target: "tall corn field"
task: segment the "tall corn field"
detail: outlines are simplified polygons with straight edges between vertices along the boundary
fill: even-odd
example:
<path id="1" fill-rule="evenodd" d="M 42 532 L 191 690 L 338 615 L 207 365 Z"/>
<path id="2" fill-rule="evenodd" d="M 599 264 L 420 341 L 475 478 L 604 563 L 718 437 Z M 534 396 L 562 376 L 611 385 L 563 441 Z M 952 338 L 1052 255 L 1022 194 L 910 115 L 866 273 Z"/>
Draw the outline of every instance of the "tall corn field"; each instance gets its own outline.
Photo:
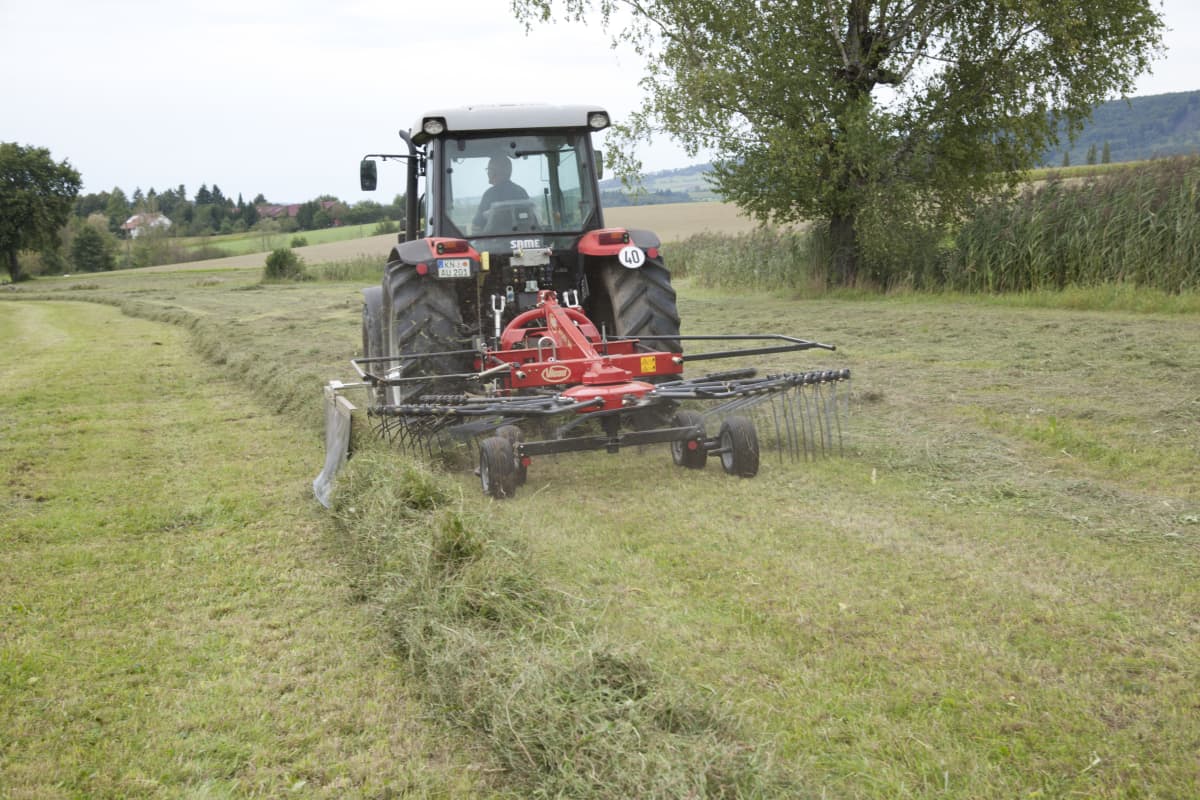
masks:
<path id="1" fill-rule="evenodd" d="M 976 215 L 962 226 L 943 278 L 948 289 L 994 292 L 1031 291 L 1112 283 L 1154 288 L 1169 292 L 1200 288 L 1200 157 L 1182 157 L 1152 161 L 1140 167 L 1070 183 L 1054 179 L 1012 201 L 998 201 L 980 208 Z"/>

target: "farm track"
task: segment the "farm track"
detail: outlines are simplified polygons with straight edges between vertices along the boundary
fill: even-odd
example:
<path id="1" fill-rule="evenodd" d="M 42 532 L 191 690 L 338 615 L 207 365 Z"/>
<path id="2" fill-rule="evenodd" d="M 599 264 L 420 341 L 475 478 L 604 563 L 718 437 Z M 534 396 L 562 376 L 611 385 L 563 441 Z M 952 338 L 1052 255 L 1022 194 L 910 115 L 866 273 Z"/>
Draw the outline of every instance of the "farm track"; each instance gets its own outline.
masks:
<path id="1" fill-rule="evenodd" d="M 617 640 L 637 644 L 654 664 L 718 695 L 738 709 L 753 737 L 771 741 L 814 789 L 835 796 L 1126 796 L 1194 797 L 1199 789 L 1200 623 L 1200 322 L 1193 317 L 1014 309 L 920 298 L 889 301 L 800 302 L 702 292 L 683 284 L 679 295 L 685 333 L 783 331 L 836 342 L 839 353 L 777 359 L 770 369 L 849 366 L 856 374 L 848 456 L 810 464 L 768 463 L 754 481 L 675 470 L 662 451 L 538 460 L 516 502 L 495 504 L 478 496 L 474 478 L 456 474 L 465 506 L 529 549 L 556 588 L 589 602 L 601 627 Z M 50 294 L 125 303 L 134 312 L 197 321 L 201 340 L 221 330 L 217 358 L 234 372 L 243 371 L 288 409 L 304 408 L 323 379 L 346 377 L 345 356 L 356 348 L 358 296 L 355 286 L 311 285 L 254 289 L 256 274 L 233 272 L 216 284 L 180 274 L 101 276 L 77 289 L 61 280 Z"/>

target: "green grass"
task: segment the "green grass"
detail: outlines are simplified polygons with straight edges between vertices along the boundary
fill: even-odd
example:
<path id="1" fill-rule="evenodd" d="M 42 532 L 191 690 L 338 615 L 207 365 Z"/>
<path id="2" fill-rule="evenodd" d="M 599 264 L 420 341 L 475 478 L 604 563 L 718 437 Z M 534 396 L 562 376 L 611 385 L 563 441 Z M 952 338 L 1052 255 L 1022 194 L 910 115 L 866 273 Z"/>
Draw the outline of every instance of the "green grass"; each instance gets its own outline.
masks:
<path id="1" fill-rule="evenodd" d="M 685 333 L 779 331 L 836 343 L 838 352 L 758 358 L 767 370 L 847 366 L 856 374 L 846 457 L 803 464 L 769 459 L 753 481 L 673 468 L 664 449 L 537 459 L 515 501 L 487 501 L 467 469 L 429 474 L 394 452 L 370 450 L 347 475 L 332 543 L 349 589 L 371 609 L 420 683 L 419 704 L 489 749 L 516 795 L 630 796 L 629 785 L 681 797 L 710 763 L 714 783 L 736 796 L 925 797 L 1190 797 L 1198 794 L 1200 574 L 1200 317 L 1163 299 L 1087 302 L 1150 310 L 1077 310 L 1078 298 L 1044 293 L 1019 300 L 905 293 L 884 298 L 847 295 L 804 300 L 701 289 L 685 281 L 679 287 Z M 258 286 L 258 272 L 245 269 L 211 285 L 195 274 L 104 275 L 73 291 L 70 281 L 39 281 L 12 294 L 101 300 L 184 326 L 224 375 L 243 379 L 316 439 L 318 385 L 350 374 L 345 359 L 358 347 L 358 282 Z M 587 775 L 617 775 L 611 795 L 587 781 Z"/>
<path id="2" fill-rule="evenodd" d="M 376 223 L 356 225 L 349 225 L 310 231 L 267 234 L 251 231 L 243 233 L 196 237 L 181 237 L 178 241 L 184 248 L 195 249 L 205 247 L 217 248 L 226 256 L 270 251 L 277 248 L 288 246 L 294 237 L 303 237 L 311 245 L 361 238 L 374 235 L 376 228 Z"/>
<path id="3" fill-rule="evenodd" d="M 318 449 L 304 432 L 266 409 L 195 355 L 183 329 L 133 319 L 92 303 L 5 304 L 0 314 L 0 334 L 7 345 L 0 365 L 0 461 L 5 479 L 0 495 L 0 614 L 0 796 L 8 798 L 206 796 L 373 796 L 410 791 L 421 796 L 464 796 L 480 773 L 467 746 L 427 719 L 369 614 L 352 600 L 304 487 Z"/>
<path id="4" fill-rule="evenodd" d="M 1103 175 L 1109 175 L 1132 169 L 1137 169 L 1145 165 L 1147 161 L 1129 161 L 1125 162 L 1113 162 L 1106 164 L 1080 164 L 1063 167 L 1046 167 L 1033 170 L 1028 173 L 1027 180 L 1032 182 L 1059 179 L 1080 178 Z"/>

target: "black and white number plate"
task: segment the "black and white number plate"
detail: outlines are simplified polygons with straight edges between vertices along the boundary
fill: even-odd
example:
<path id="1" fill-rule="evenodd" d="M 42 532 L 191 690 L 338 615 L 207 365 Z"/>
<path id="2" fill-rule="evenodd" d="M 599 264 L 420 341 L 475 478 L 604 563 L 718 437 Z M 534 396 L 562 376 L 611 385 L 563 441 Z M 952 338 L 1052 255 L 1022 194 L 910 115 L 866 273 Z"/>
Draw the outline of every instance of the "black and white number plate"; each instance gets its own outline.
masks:
<path id="1" fill-rule="evenodd" d="M 437 276 L 440 278 L 466 278 L 471 276 L 470 259 L 466 258 L 458 259 L 439 259 L 437 262 Z"/>

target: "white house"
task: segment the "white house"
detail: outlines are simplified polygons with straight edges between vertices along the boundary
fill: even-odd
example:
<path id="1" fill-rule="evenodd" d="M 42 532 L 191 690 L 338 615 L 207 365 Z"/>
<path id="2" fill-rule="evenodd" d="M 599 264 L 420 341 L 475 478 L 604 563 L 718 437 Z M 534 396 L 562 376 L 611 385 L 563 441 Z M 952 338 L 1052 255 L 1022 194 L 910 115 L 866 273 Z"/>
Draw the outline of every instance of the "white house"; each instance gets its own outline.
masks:
<path id="1" fill-rule="evenodd" d="M 172 224 L 171 220 L 160 213 L 154 212 L 136 214 L 128 219 L 120 227 L 129 233 L 129 237 L 136 238 L 143 229 L 169 228 Z"/>

